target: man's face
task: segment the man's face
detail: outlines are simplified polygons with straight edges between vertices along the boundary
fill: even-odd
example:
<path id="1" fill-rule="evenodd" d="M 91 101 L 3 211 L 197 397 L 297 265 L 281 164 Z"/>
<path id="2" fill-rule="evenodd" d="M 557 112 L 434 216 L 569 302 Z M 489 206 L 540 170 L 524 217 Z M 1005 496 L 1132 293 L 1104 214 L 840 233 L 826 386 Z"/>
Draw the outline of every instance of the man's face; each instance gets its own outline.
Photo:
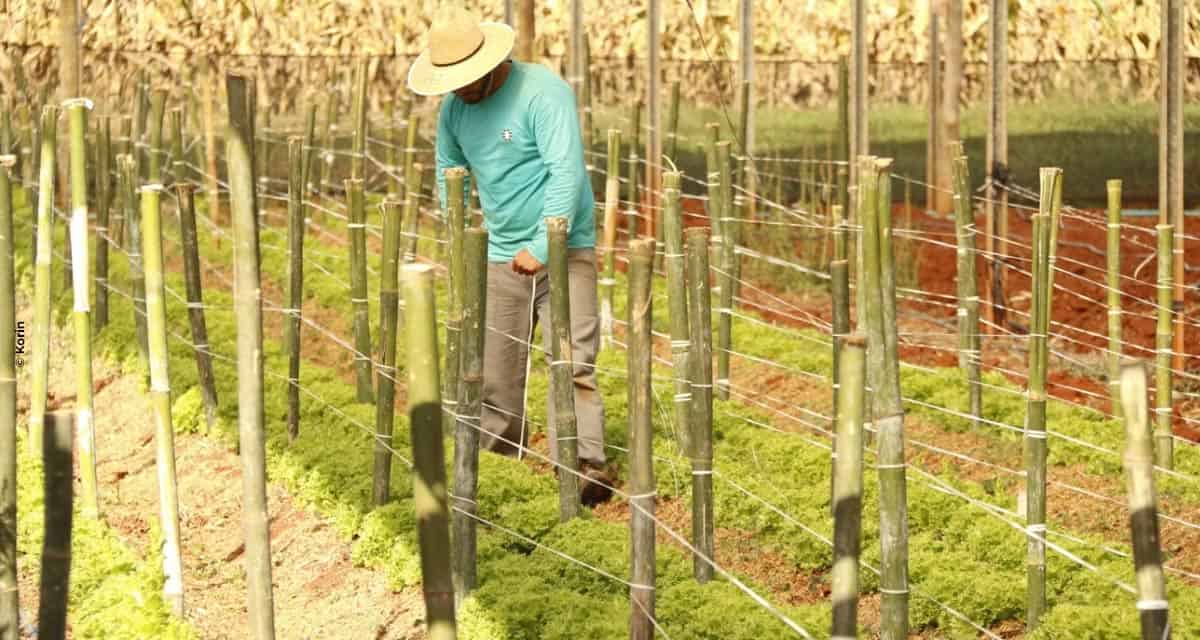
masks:
<path id="1" fill-rule="evenodd" d="M 480 102 L 485 98 L 493 71 L 476 81 L 464 87 L 455 90 L 454 94 L 467 104 L 476 104 Z"/>

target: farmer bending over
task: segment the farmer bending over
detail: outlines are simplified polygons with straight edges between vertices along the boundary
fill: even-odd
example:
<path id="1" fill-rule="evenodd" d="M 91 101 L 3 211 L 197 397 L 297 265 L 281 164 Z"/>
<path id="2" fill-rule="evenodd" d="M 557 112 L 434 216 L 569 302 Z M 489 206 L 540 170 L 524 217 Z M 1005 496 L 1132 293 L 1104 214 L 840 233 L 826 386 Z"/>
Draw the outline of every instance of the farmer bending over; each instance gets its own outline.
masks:
<path id="1" fill-rule="evenodd" d="M 603 437 L 604 410 L 594 371 L 599 341 L 595 244 L 594 199 L 585 165 L 574 93 L 562 79 L 544 66 L 509 60 L 515 37 L 512 29 L 504 24 L 484 23 L 460 8 L 441 12 L 431 26 L 428 47 L 414 63 L 407 78 L 410 90 L 422 96 L 446 95 L 441 104 L 436 143 L 437 184 L 443 208 L 446 198 L 443 170 L 450 167 L 468 167 L 475 182 L 489 233 L 486 320 L 488 329 L 484 357 L 482 447 L 512 456 L 528 443 L 524 402 L 529 342 L 538 319 L 550 320 L 549 287 L 544 265 L 547 261 L 546 216 L 565 216 L 568 221 L 568 260 L 573 372 L 581 470 L 587 479 L 612 486 L 606 470 Z M 596 504 L 609 498 L 609 489 L 585 480 L 581 497 L 584 504 Z M 554 405 L 548 402 L 550 451 L 556 458 Z M 549 326 L 543 328 L 544 346 L 549 354 Z"/>

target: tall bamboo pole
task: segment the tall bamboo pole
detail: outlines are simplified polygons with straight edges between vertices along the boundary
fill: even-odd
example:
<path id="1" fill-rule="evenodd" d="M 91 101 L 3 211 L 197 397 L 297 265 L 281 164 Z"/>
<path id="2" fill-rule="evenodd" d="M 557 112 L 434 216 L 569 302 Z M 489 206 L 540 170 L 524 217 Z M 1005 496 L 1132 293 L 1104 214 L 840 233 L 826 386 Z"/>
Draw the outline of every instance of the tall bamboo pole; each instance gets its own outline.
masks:
<path id="1" fill-rule="evenodd" d="M 714 558 L 714 525 L 712 479 L 713 458 L 712 439 L 712 355 L 711 290 L 709 286 L 709 229 L 696 227 L 684 231 L 687 262 L 688 302 L 690 321 L 689 326 L 691 349 L 688 357 L 692 403 L 689 412 L 692 434 L 692 447 L 689 453 L 692 467 L 692 541 L 698 554 L 693 556 L 693 570 L 696 580 L 701 583 L 708 583 L 713 577 L 713 565 L 704 558 Z"/>
<path id="2" fill-rule="evenodd" d="M 355 77 L 355 85 L 352 103 L 354 129 L 353 134 L 351 162 L 351 179 L 365 180 L 364 169 L 365 163 L 367 132 L 367 99 L 368 67 L 366 58 L 361 58 L 356 62 Z"/>
<path id="3" fill-rule="evenodd" d="M 591 57 L 590 42 L 585 31 L 581 38 L 581 121 L 583 149 L 588 153 L 584 160 L 590 174 L 594 168 L 591 162 L 594 130 L 593 121 L 593 84 L 591 74 Z"/>
<path id="4" fill-rule="evenodd" d="M 580 514 L 580 495 L 577 472 L 579 467 L 577 440 L 577 420 L 574 403 L 574 370 L 571 347 L 570 296 L 568 277 L 567 239 L 568 223 L 566 217 L 547 217 L 546 224 L 549 252 L 547 269 L 550 283 L 551 315 L 549 328 L 551 332 L 551 380 L 554 406 L 556 441 L 551 445 L 556 446 L 560 494 L 560 519 L 564 522 Z"/>
<path id="5" fill-rule="evenodd" d="M 665 247 L 664 264 L 666 272 L 673 369 L 675 381 L 674 408 L 675 428 L 680 450 L 686 454 L 691 448 L 689 410 L 692 399 L 690 390 L 688 357 L 691 347 L 689 335 L 685 253 L 683 243 L 683 226 L 680 202 L 680 186 L 681 174 L 677 172 L 664 173 L 664 229 Z"/>
<path id="6" fill-rule="evenodd" d="M 15 288 L 13 204 L 10 178 L 16 161 L 7 144 L 0 151 L 0 640 L 19 640 L 19 601 L 17 569 L 17 440 L 16 355 L 17 329 L 15 317 Z M 20 342 L 24 344 L 24 332 L 22 328 Z"/>
<path id="7" fill-rule="evenodd" d="M 173 183 L 177 184 L 188 181 L 187 166 L 184 153 L 185 146 L 184 115 L 182 108 L 171 109 L 170 116 L 172 138 L 171 161 L 171 171 Z"/>
<path id="8" fill-rule="evenodd" d="M 371 351 L 369 309 L 367 290 L 366 218 L 363 190 L 363 180 L 352 178 L 345 181 L 345 186 L 349 208 L 349 221 L 347 225 L 350 238 L 351 258 L 350 262 L 351 300 L 354 312 L 353 322 L 355 342 L 354 360 L 357 385 L 357 402 L 374 403 Z"/>
<path id="9" fill-rule="evenodd" d="M 66 637 L 68 601 L 71 565 L 73 505 L 73 414 L 66 410 L 45 414 L 45 440 L 41 441 L 45 478 L 44 520 L 45 526 L 43 538 L 38 616 L 38 637 L 50 640 L 62 640 Z"/>
<path id="10" fill-rule="evenodd" d="M 423 185 L 425 174 L 423 165 L 419 163 L 409 163 L 406 175 L 406 195 L 402 226 L 401 253 L 403 262 L 407 263 L 415 261 L 418 247 L 419 200 Z M 405 303 L 401 301 L 401 309 Z"/>
<path id="11" fill-rule="evenodd" d="M 217 87 L 217 76 L 209 56 L 204 56 L 201 61 L 202 70 L 201 97 L 205 134 L 205 155 L 207 168 L 205 177 L 206 191 L 206 203 L 209 217 L 217 224 L 223 226 L 229 223 L 221 208 L 218 175 L 215 109 L 216 100 L 214 93 Z"/>
<path id="12" fill-rule="evenodd" d="M 517 41 L 515 49 L 515 57 L 521 61 L 534 62 L 535 58 L 534 46 L 536 29 L 536 5 L 535 0 L 517 0 Z"/>
<path id="13" fill-rule="evenodd" d="M 1007 110 L 1008 72 L 1008 20 L 1009 0 L 990 0 L 988 68 L 988 90 L 989 98 L 986 166 L 989 198 L 986 207 L 988 225 L 986 231 L 986 250 L 991 258 L 989 304 L 985 305 L 987 320 L 1002 326 L 1006 324 L 1005 279 L 1005 265 L 1008 253 L 1008 191 L 1002 188 L 1008 179 L 1008 121 Z"/>
<path id="14" fill-rule="evenodd" d="M 87 127 L 87 109 L 91 106 L 82 100 L 68 101 L 71 215 L 69 234 L 73 252 L 73 310 L 75 337 L 76 383 L 75 421 L 78 432 L 76 437 L 79 449 L 79 467 L 82 484 L 81 515 L 90 518 L 99 518 L 98 484 L 96 472 L 91 351 L 90 280 L 90 266 L 88 228 L 88 201 L 85 134 Z"/>
<path id="15" fill-rule="evenodd" d="M 728 401 L 729 395 L 730 363 L 730 354 L 732 338 L 732 314 L 734 299 L 734 275 L 738 226 L 734 219 L 736 205 L 731 204 L 731 195 L 733 188 L 729 165 L 730 145 L 729 141 L 723 141 L 717 145 L 717 157 L 721 172 L 722 210 L 720 269 L 718 275 L 720 299 L 719 303 L 716 392 L 719 399 Z"/>
<path id="16" fill-rule="evenodd" d="M 628 168 L 628 189 L 627 194 L 628 208 L 626 212 L 626 220 L 628 238 L 629 242 L 638 237 L 640 225 L 638 218 L 640 214 L 641 204 L 641 191 L 639 187 L 640 165 L 638 150 L 641 138 L 641 100 L 636 98 L 631 108 L 630 126 L 631 132 L 627 170 Z"/>
<path id="17" fill-rule="evenodd" d="M 707 123 L 706 128 L 708 132 L 708 143 L 706 147 L 706 181 L 707 193 L 706 210 L 712 232 L 711 240 L 715 243 L 719 243 L 722 235 L 723 224 L 722 219 L 723 196 L 722 171 L 718 156 L 718 145 L 720 141 L 720 125 L 716 123 Z"/>
<path id="18" fill-rule="evenodd" d="M 1156 464 L 1166 469 L 1173 469 L 1173 437 L 1172 432 L 1173 410 L 1173 392 L 1171 302 L 1173 279 L 1171 257 L 1174 238 L 1174 226 L 1169 224 L 1161 224 L 1157 226 L 1158 240 L 1157 262 L 1158 266 L 1157 291 L 1156 363 L 1155 412 L 1156 418 L 1154 435 Z"/>
<path id="19" fill-rule="evenodd" d="M 856 166 L 853 162 L 858 156 L 869 154 L 868 109 L 868 97 L 869 75 L 867 48 L 867 29 L 866 0 L 852 0 L 851 33 L 851 49 L 849 75 L 850 82 L 849 103 L 850 116 L 848 129 L 850 142 L 848 159 L 852 161 L 850 180 L 851 186 L 857 186 Z"/>
<path id="20" fill-rule="evenodd" d="M 465 263 L 463 259 L 463 236 L 465 221 L 465 183 L 467 176 L 467 170 L 458 166 L 444 170 L 447 196 L 447 236 L 449 251 L 449 280 L 447 290 L 447 311 L 445 323 L 446 345 L 445 370 L 443 396 L 443 425 L 447 434 L 453 430 L 461 381 L 459 373 L 460 366 L 463 307 L 463 288 Z"/>
<path id="21" fill-rule="evenodd" d="M 1140 362 L 1128 362 L 1121 367 L 1120 390 L 1124 407 L 1127 444 L 1123 459 L 1126 472 L 1130 518 L 1138 596 L 1137 609 L 1139 613 L 1143 640 L 1158 640 L 1169 637 L 1168 604 L 1163 571 L 1154 476 L 1155 454 L 1147 419 L 1146 367 Z"/>
<path id="22" fill-rule="evenodd" d="M 383 226 L 383 246 L 380 288 L 380 347 L 376 403 L 376 438 L 374 444 L 373 502 L 376 506 L 386 504 L 390 499 L 390 488 L 394 423 L 395 388 L 397 340 L 397 316 L 399 308 L 399 257 L 401 210 L 399 202 L 389 198 L 384 201 L 382 206 Z"/>
<path id="23" fill-rule="evenodd" d="M 1183 0 L 1162 0 L 1161 5 L 1160 79 L 1160 189 L 1159 194 L 1160 224 L 1173 224 L 1175 236 L 1173 243 L 1174 271 L 1173 311 L 1175 315 L 1174 328 L 1174 368 L 1183 370 L 1186 347 L 1184 339 L 1185 265 L 1184 259 L 1185 227 L 1184 196 L 1184 85 L 1188 71 L 1185 65 L 1184 44 L 1187 10 Z"/>
<path id="24" fill-rule="evenodd" d="M 108 288 L 109 244 L 112 240 L 109 231 L 110 208 L 112 203 L 111 157 L 111 117 L 102 117 L 98 129 L 98 144 L 95 180 L 97 189 L 96 200 L 96 218 L 95 231 L 96 235 L 95 280 L 94 294 L 95 300 L 94 327 L 97 332 L 108 324 L 109 310 L 109 293 Z"/>
<path id="25" fill-rule="evenodd" d="M 753 149 L 750 145 L 750 139 L 753 135 L 751 122 L 753 109 L 750 83 L 742 83 L 739 92 L 739 131 L 737 137 L 739 146 L 734 183 L 740 188 L 734 190 L 735 210 L 740 213 L 745 209 L 750 209 L 747 218 L 754 218 L 756 205 L 757 173 L 754 163 Z"/>
<path id="26" fill-rule="evenodd" d="M 942 66 L 939 29 L 940 17 L 936 9 L 937 0 L 929 0 L 929 27 L 928 96 L 927 100 L 928 118 L 926 160 L 926 191 L 925 202 L 926 210 L 932 210 L 935 206 L 939 168 L 938 164 L 941 159 L 941 108 L 942 80 L 941 76 Z"/>
<path id="27" fill-rule="evenodd" d="M 831 280 L 832 314 L 832 373 L 833 377 L 832 396 L 832 423 L 838 426 L 841 414 L 842 365 L 841 358 L 843 350 L 842 344 L 850 332 L 850 303 L 848 245 L 848 223 L 841 205 L 832 205 L 832 217 L 834 221 L 834 258 L 829 265 Z M 837 465 L 836 437 L 831 455 L 831 463 Z M 831 484 L 835 482 L 835 477 L 831 477 Z"/>
<path id="28" fill-rule="evenodd" d="M 76 99 L 82 95 L 80 84 L 81 69 L 79 31 L 80 24 L 79 15 L 80 7 L 78 1 L 64 1 L 59 3 L 59 22 L 58 91 L 59 97 L 63 102 Z M 73 286 L 72 281 L 75 271 L 72 266 L 75 259 L 72 254 L 74 246 L 68 242 L 64 248 L 64 290 L 71 290 Z M 68 176 L 61 172 L 58 176 L 59 182 L 59 196 L 65 200 Z"/>
<path id="29" fill-rule="evenodd" d="M 945 33 L 946 49 L 945 55 L 946 59 L 942 100 L 942 130 L 941 141 L 944 145 L 960 139 L 960 105 L 963 81 L 964 61 L 963 16 L 962 0 L 944 0 L 946 27 Z M 944 157 L 938 163 L 939 172 L 935 202 L 935 210 L 941 213 L 951 213 L 953 209 L 953 186 L 952 167 L 953 159 Z"/>
<path id="30" fill-rule="evenodd" d="M 646 165 L 645 169 L 647 234 L 661 241 L 661 226 L 658 195 L 661 191 L 662 158 L 663 154 L 661 102 L 661 41 L 660 37 L 661 11 L 659 0 L 647 0 L 646 8 L 647 62 L 646 102 L 647 108 Z"/>
<path id="31" fill-rule="evenodd" d="M 316 187 L 317 192 L 324 193 L 328 187 L 332 187 L 332 172 L 335 155 L 334 151 L 337 142 L 339 91 L 331 90 L 326 103 L 325 122 L 325 133 L 322 145 L 323 149 L 320 177 Z"/>
<path id="32" fill-rule="evenodd" d="M 195 186 L 188 183 L 181 183 L 176 186 L 179 203 L 179 219 L 184 267 L 186 294 L 193 350 L 195 354 L 198 380 L 208 426 L 213 428 L 217 419 L 218 403 L 211 354 L 208 342 L 206 317 L 203 304 L 202 280 L 195 212 Z"/>
<path id="33" fill-rule="evenodd" d="M 473 227 L 466 230 L 464 240 L 464 262 L 466 266 L 463 290 L 464 302 L 461 369 L 462 381 L 459 392 L 458 420 L 455 431 L 455 485 L 453 494 L 456 504 L 453 523 L 455 550 L 455 592 L 459 603 L 476 585 L 476 523 L 475 519 L 478 478 L 480 425 L 482 406 L 483 360 L 486 333 L 487 265 L 488 232 L 484 229 Z"/>
<path id="34" fill-rule="evenodd" d="M 147 181 L 151 184 L 162 184 L 162 162 L 166 154 L 163 141 L 163 121 L 165 114 L 166 91 L 162 90 L 155 90 L 150 97 L 150 110 L 148 126 L 148 133 L 149 137 L 147 155 L 148 159 L 147 168 Z"/>
<path id="35" fill-rule="evenodd" d="M 977 231 L 973 213 L 967 161 L 967 156 L 962 153 L 962 142 L 955 142 L 950 145 L 949 157 L 953 165 L 954 205 L 956 215 L 957 255 L 958 313 L 959 335 L 959 365 L 967 374 L 970 414 L 974 417 L 973 426 L 978 429 L 982 411 L 982 385 L 980 373 L 981 343 L 979 335 L 979 300 L 976 267 L 977 246 L 976 241 Z"/>
<path id="36" fill-rule="evenodd" d="M 656 487 L 653 470 L 653 442 L 651 365 L 653 352 L 652 335 L 652 281 L 655 250 L 653 240 L 636 240 L 630 247 L 630 265 L 628 295 L 629 333 L 627 349 L 630 459 L 631 555 L 630 595 L 631 601 L 630 640 L 651 640 L 655 634 L 655 525 L 654 520 Z M 668 174 L 667 179 L 678 178 L 678 174 Z"/>
<path id="37" fill-rule="evenodd" d="M 862 335 L 845 337 L 840 343 L 841 376 L 835 384 L 838 403 L 842 410 L 836 421 L 836 450 L 840 453 L 835 457 L 833 506 L 834 520 L 834 543 L 831 598 L 833 602 L 832 637 L 838 639 L 852 639 L 857 637 L 857 608 L 859 589 L 858 575 L 861 540 L 861 527 L 863 484 L 863 444 L 862 440 L 863 420 L 865 353 L 866 342 Z M 843 259 L 840 263 L 844 269 L 846 263 Z"/>
<path id="38" fill-rule="evenodd" d="M 117 162 L 122 196 L 122 207 L 125 212 L 123 224 L 128 234 L 126 248 L 131 284 L 139 361 L 147 372 L 149 366 L 148 343 L 145 304 L 145 281 L 142 254 L 140 211 L 137 189 L 137 170 L 133 155 L 118 156 Z"/>
<path id="39" fill-rule="evenodd" d="M 263 405 L 262 309 L 257 205 L 253 155 L 253 80 L 232 74 L 226 77 L 230 124 L 225 135 L 233 222 L 236 286 L 234 290 L 237 325 L 238 416 L 243 483 L 243 520 L 246 542 L 248 605 L 251 639 L 268 640 L 274 637 L 274 624 L 269 529 L 266 489 L 265 440 Z"/>
<path id="40" fill-rule="evenodd" d="M 614 324 L 613 307 L 613 298 L 616 281 L 615 276 L 615 254 L 617 230 L 617 218 L 620 201 L 620 183 L 619 166 L 621 133 L 619 129 L 608 129 L 606 188 L 603 225 L 604 241 L 604 277 L 599 281 L 601 309 L 600 313 L 602 346 L 606 348 L 612 345 Z"/>
<path id="41" fill-rule="evenodd" d="M 679 80 L 674 80 L 671 84 L 670 100 L 668 110 L 667 130 L 665 135 L 666 141 L 665 155 L 674 163 L 677 161 L 678 135 L 681 84 Z"/>
<path id="42" fill-rule="evenodd" d="M 406 309 L 407 389 L 414 465 L 413 500 L 416 512 L 418 540 L 422 561 L 422 580 L 426 612 L 426 628 L 430 640 L 452 640 L 456 634 L 454 592 L 451 570 L 447 483 L 444 460 L 435 304 L 432 267 L 424 264 L 403 265 L 401 280 Z"/>
<path id="43" fill-rule="evenodd" d="M 300 387 L 299 383 L 301 352 L 300 338 L 303 303 L 303 249 L 305 222 L 306 168 L 305 163 L 308 155 L 305 142 L 306 138 L 290 137 L 288 141 L 289 174 L 287 243 L 288 247 L 288 316 L 285 322 L 285 350 L 289 355 L 288 376 L 288 411 L 287 426 L 289 443 L 294 443 L 299 436 L 300 414 Z M 312 139 L 309 132 L 306 139 Z"/>
<path id="44" fill-rule="evenodd" d="M 146 268 L 147 318 L 150 337 L 150 354 L 151 376 L 150 395 L 155 417 L 156 460 L 160 505 L 160 522 L 163 538 L 162 544 L 164 580 L 163 588 L 164 598 L 176 616 L 182 616 L 184 608 L 178 496 L 175 463 L 174 433 L 172 421 L 168 364 L 169 359 L 165 297 L 160 204 L 161 185 L 153 184 L 142 188 L 143 251 Z"/>
<path id="45" fill-rule="evenodd" d="M 1061 170 L 1054 168 L 1042 168 L 1041 173 L 1041 194 L 1039 210 L 1033 221 L 1033 250 L 1032 271 L 1034 275 L 1030 343 L 1030 374 L 1025 442 L 1027 511 L 1026 515 L 1028 544 L 1027 563 L 1027 630 L 1031 632 L 1036 629 L 1046 608 L 1045 558 L 1046 468 L 1047 445 L 1046 432 L 1046 359 L 1047 339 L 1043 329 L 1050 307 L 1050 258 L 1054 203 L 1057 191 L 1061 186 Z"/>
<path id="46" fill-rule="evenodd" d="M 1109 352 L 1107 356 L 1107 370 L 1112 412 L 1115 417 L 1120 417 L 1122 405 L 1120 386 L 1122 348 L 1121 273 L 1121 235 L 1122 180 L 1108 180 L 1107 185 L 1108 204 L 1107 215 L 1107 291 Z"/>
<path id="47" fill-rule="evenodd" d="M 881 639 L 907 639 L 908 622 L 908 535 L 902 399 L 900 390 L 895 308 L 894 261 L 891 248 L 890 203 L 891 159 L 865 159 L 860 170 L 860 197 L 867 202 L 875 201 L 877 205 L 864 207 L 863 230 L 864 277 L 861 282 L 866 291 L 869 344 L 868 363 L 872 370 L 877 371 L 871 397 L 873 423 L 877 432 L 879 451 L 877 467 L 880 481 L 881 605 Z M 868 185 L 871 180 L 877 181 L 873 188 Z"/>
<path id="48" fill-rule="evenodd" d="M 32 451 L 39 451 L 42 447 L 43 425 L 48 390 L 49 350 L 51 323 L 51 272 L 53 249 L 53 212 L 56 166 L 55 162 L 57 107 L 47 105 L 42 111 L 40 140 L 41 146 L 37 203 L 36 254 L 35 261 L 33 342 L 31 351 L 33 355 L 30 407 L 28 426 Z"/>

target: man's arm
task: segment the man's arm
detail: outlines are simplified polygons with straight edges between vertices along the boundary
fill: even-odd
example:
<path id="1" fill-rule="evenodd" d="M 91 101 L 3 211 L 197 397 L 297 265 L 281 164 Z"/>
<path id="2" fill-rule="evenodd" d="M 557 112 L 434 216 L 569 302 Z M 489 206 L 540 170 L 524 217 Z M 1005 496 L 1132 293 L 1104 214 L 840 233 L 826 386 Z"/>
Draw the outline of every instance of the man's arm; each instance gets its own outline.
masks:
<path id="1" fill-rule="evenodd" d="M 445 169 L 453 167 L 468 167 L 468 163 L 452 129 L 450 121 L 450 97 L 446 97 L 443 101 L 439 112 L 435 150 L 436 164 L 436 181 L 440 206 L 443 212 L 447 209 L 446 189 L 444 173 Z M 464 203 L 469 206 L 470 183 L 468 178 L 464 186 Z"/>
<path id="2" fill-rule="evenodd" d="M 542 214 L 532 241 L 526 249 L 539 263 L 546 264 L 548 257 L 545 218 L 552 216 L 567 216 L 569 221 L 578 206 L 583 175 L 585 171 L 581 134 L 574 93 L 564 84 L 546 90 L 532 101 L 533 128 L 538 149 L 549 173 Z"/>

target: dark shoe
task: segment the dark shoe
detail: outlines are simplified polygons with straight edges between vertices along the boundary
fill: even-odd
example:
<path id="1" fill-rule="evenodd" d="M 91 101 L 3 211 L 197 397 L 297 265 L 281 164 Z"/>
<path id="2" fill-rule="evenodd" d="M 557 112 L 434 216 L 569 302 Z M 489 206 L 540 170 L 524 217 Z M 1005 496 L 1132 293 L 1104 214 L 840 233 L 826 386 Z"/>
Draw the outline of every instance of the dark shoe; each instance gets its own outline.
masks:
<path id="1" fill-rule="evenodd" d="M 581 465 L 580 471 L 585 478 L 581 490 L 581 503 L 587 506 L 592 507 L 607 501 L 611 498 L 614 481 L 606 469 L 584 461 Z"/>

